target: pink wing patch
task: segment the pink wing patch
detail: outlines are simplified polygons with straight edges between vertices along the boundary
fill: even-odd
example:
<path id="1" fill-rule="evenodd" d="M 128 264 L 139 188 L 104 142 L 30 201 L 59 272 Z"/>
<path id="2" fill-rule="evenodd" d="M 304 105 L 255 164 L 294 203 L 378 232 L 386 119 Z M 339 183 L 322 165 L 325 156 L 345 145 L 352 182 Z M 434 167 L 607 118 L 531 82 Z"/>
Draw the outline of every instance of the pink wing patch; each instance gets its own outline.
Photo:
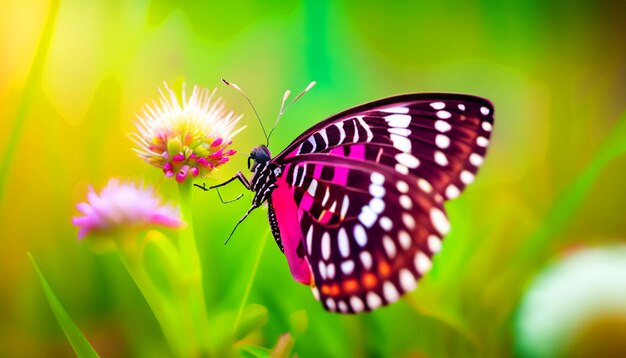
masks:
<path id="1" fill-rule="evenodd" d="M 272 193 L 272 203 L 280 231 L 280 235 L 283 247 L 292 275 L 294 279 L 304 284 L 309 285 L 313 283 L 309 262 L 306 256 L 299 257 L 297 253 L 298 247 L 303 241 L 303 236 L 299 224 L 298 212 L 299 210 L 295 202 L 293 192 L 295 188 L 290 188 L 284 180 L 279 178 L 276 183 L 277 186 Z"/>

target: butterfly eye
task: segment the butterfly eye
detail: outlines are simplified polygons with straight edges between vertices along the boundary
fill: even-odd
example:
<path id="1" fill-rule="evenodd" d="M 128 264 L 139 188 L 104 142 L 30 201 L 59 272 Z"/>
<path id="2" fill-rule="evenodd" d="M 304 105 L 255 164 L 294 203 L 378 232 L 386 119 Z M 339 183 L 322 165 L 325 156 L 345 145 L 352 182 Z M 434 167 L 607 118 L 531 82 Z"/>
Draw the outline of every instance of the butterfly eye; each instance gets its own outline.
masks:
<path id="1" fill-rule="evenodd" d="M 252 156 L 249 156 L 248 159 L 248 169 L 251 170 L 252 170 L 251 165 L 251 160 L 253 159 Z"/>

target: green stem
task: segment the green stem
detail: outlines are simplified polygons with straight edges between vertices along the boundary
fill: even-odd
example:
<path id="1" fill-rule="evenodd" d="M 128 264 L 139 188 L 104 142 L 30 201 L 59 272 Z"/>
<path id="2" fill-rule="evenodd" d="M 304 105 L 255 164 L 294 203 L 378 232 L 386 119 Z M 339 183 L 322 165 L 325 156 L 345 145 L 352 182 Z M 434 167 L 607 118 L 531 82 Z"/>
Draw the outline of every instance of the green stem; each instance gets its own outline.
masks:
<path id="1" fill-rule="evenodd" d="M 0 202 L 3 202 L 7 177 L 11 167 L 12 160 L 23 131 L 27 115 L 36 89 L 40 82 L 42 69 L 46 58 L 56 18 L 57 11 L 59 6 L 59 0 L 51 0 L 46 22 L 42 31 L 42 35 L 38 45 L 32 65 L 24 86 L 23 94 L 17 107 L 17 111 L 10 134 L 8 138 L 5 151 L 3 156 L 4 160 L 0 165 Z"/>
<path id="2" fill-rule="evenodd" d="M 150 307 L 163 331 L 165 337 L 173 351 L 178 356 L 188 356 L 187 346 L 178 332 L 178 325 L 176 314 L 172 307 L 159 292 L 142 265 L 142 251 L 138 245 L 137 238 L 133 236 L 124 238 L 117 243 L 118 252 L 120 259 L 131 276 Z"/>
<path id="3" fill-rule="evenodd" d="M 242 299 L 235 321 L 232 334 L 234 339 L 236 339 L 236 335 L 239 324 L 241 320 L 245 305 L 247 302 L 251 289 L 254 280 L 257 272 L 262 254 L 265 248 L 266 243 L 268 239 L 269 230 L 260 242 L 257 255 L 255 262 L 253 266 L 251 275 L 250 276 L 242 298 Z"/>
<path id="4" fill-rule="evenodd" d="M 192 210 L 192 181 L 186 181 L 179 185 L 180 204 L 183 217 L 187 224 L 180 232 L 179 241 L 179 252 L 181 260 L 181 270 L 183 277 L 181 278 L 183 283 L 181 295 L 181 311 L 185 324 L 184 330 L 189 345 L 192 346 L 192 354 L 196 356 L 200 355 L 202 349 L 206 354 L 210 350 L 209 329 L 208 317 L 205 304 L 200 256 L 197 249 L 194 232 Z"/>

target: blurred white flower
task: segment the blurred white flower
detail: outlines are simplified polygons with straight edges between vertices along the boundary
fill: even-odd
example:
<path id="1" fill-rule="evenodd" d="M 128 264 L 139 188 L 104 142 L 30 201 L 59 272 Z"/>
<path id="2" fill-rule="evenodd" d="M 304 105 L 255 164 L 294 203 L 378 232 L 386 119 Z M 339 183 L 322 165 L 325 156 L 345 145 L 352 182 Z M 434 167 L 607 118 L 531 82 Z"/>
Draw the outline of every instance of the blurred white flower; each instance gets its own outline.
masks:
<path id="1" fill-rule="evenodd" d="M 626 354 L 626 245 L 589 249 L 575 253 L 550 267 L 539 275 L 532 284 L 522 299 L 516 322 L 516 342 L 518 353 L 526 357 L 583 356 L 590 354 L 597 357 L 612 356 L 616 354 Z"/>

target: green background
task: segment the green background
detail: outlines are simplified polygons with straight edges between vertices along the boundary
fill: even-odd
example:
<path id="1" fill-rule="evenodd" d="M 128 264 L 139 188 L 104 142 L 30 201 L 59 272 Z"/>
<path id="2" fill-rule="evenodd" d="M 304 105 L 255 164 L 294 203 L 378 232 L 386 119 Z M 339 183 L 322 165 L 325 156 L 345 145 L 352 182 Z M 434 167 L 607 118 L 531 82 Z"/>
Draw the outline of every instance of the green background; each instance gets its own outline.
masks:
<path id="1" fill-rule="evenodd" d="M 446 205 L 453 228 L 434 264 L 433 271 L 407 299 L 370 314 L 347 316 L 326 313 L 307 288 L 292 280 L 284 257 L 271 241 L 265 209 L 256 211 L 242 224 L 227 247 L 222 242 L 249 205 L 251 193 L 235 204 L 221 205 L 214 193 L 194 193 L 194 216 L 210 312 L 233 312 L 239 306 L 262 240 L 267 240 L 248 300 L 268 307 L 269 320 L 248 341 L 271 348 L 281 333 L 292 332 L 298 356 L 507 356 L 515 353 L 515 307 L 531 279 L 544 265 L 578 248 L 625 241 L 626 227 L 624 216 L 626 161 L 621 146 L 626 137 L 619 120 L 626 108 L 626 3 L 622 1 L 300 1 L 186 2 L 164 1 L 7 1 L 0 3 L 0 230 L 0 355 L 71 355 L 71 349 L 51 312 L 25 252 L 31 251 L 71 316 L 102 356 L 138 355 L 165 356 L 170 354 L 149 308 L 114 254 L 95 254 L 89 244 L 76 241 L 77 229 L 70 224 L 77 203 L 84 200 L 89 183 L 100 189 L 110 177 L 137 178 L 156 185 L 163 175 L 133 155 L 127 133 L 132 131 L 134 114 L 158 96 L 157 89 L 165 81 L 179 92 L 183 82 L 218 89 L 230 108 L 243 115 L 247 129 L 237 136 L 232 146 L 241 153 L 206 182 L 212 184 L 246 168 L 247 151 L 265 140 L 245 99 L 220 83 L 221 76 L 241 86 L 251 98 L 266 124 L 274 122 L 284 90 L 300 91 L 313 79 L 319 84 L 287 112 L 273 136 L 271 149 L 275 155 L 307 127 L 338 111 L 363 102 L 400 93 L 445 91 L 469 93 L 489 98 L 496 107 L 496 119 L 489 153 L 475 183 L 459 198 Z M 163 179 L 159 191 L 174 201 L 177 183 Z M 244 190 L 234 184 L 223 193 L 234 197 Z"/>

